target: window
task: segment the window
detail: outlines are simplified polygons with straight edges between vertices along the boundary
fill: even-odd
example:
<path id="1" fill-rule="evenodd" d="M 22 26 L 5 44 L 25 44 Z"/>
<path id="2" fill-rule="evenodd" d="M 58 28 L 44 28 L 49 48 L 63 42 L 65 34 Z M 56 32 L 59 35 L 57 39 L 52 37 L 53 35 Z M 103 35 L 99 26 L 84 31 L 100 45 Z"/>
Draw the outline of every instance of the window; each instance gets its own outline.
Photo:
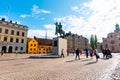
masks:
<path id="1" fill-rule="evenodd" d="M 32 44 L 31 45 L 32 47 Z"/>
<path id="2" fill-rule="evenodd" d="M 111 34 L 111 39 L 113 37 Z"/>
<path id="3" fill-rule="evenodd" d="M 30 50 L 32 51 L 32 47 Z"/>
<path id="4" fill-rule="evenodd" d="M 36 44 L 33 45 L 36 46 Z"/>
<path id="5" fill-rule="evenodd" d="M 5 34 L 8 34 L 8 29 L 5 29 Z"/>
<path id="6" fill-rule="evenodd" d="M 23 37 L 25 35 L 23 31 L 22 34 Z"/>
<path id="7" fill-rule="evenodd" d="M 54 41 L 54 47 L 57 47 L 57 43 L 58 45 L 57 41 Z"/>
<path id="8" fill-rule="evenodd" d="M 20 33 L 18 32 L 20 31 L 17 31 L 17 35 L 18 37 Z"/>
<path id="9" fill-rule="evenodd" d="M 13 38 L 10 38 L 10 42 L 13 42 Z"/>
<path id="10" fill-rule="evenodd" d="M 14 35 L 14 30 L 11 30 L 11 35 Z"/>
<path id="11" fill-rule="evenodd" d="M 7 41 L 7 37 L 4 37 L 4 41 Z"/>
<path id="12" fill-rule="evenodd" d="M 19 43 L 19 39 L 16 39 L 16 43 Z"/>
<path id="13" fill-rule="evenodd" d="M 108 46 L 109 45 L 105 44 L 105 47 L 108 48 Z"/>
<path id="14" fill-rule="evenodd" d="M 18 50 L 18 47 L 16 45 L 15 50 Z"/>
<path id="15" fill-rule="evenodd" d="M 24 43 L 24 39 L 23 40 L 22 38 L 21 43 Z"/>
<path id="16" fill-rule="evenodd" d="M 114 51 L 114 46 L 112 46 L 112 51 Z"/>
<path id="17" fill-rule="evenodd" d="M 20 50 L 23 50 L 23 48 L 22 46 Z"/>
<path id="18" fill-rule="evenodd" d="M 0 28 L 0 33 L 2 33 L 2 28 Z"/>
<path id="19" fill-rule="evenodd" d="M 115 40 L 114 42 L 112 39 L 111 44 L 115 44 Z"/>

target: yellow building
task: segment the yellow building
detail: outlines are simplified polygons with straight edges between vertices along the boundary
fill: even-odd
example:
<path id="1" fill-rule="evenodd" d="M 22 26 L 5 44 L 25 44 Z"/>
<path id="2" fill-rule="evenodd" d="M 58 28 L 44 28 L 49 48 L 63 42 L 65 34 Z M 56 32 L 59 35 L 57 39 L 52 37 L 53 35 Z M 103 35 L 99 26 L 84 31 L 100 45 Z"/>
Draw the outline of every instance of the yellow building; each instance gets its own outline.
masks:
<path id="1" fill-rule="evenodd" d="M 52 40 L 48 39 L 36 38 L 37 39 L 32 38 L 28 38 L 27 49 L 28 54 L 41 54 L 48 53 L 52 53 Z"/>

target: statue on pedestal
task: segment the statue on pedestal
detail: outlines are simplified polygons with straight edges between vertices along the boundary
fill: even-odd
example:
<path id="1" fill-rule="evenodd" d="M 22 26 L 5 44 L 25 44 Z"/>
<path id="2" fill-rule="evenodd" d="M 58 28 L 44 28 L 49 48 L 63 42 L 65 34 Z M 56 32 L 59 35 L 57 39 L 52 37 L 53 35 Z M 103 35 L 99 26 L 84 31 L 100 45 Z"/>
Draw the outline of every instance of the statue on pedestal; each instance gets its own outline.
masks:
<path id="1" fill-rule="evenodd" d="M 55 35 L 58 35 L 59 32 L 60 36 L 64 36 L 65 34 L 65 32 L 62 28 L 62 26 L 60 22 L 59 25 L 57 21 L 55 24 L 56 26 Z"/>

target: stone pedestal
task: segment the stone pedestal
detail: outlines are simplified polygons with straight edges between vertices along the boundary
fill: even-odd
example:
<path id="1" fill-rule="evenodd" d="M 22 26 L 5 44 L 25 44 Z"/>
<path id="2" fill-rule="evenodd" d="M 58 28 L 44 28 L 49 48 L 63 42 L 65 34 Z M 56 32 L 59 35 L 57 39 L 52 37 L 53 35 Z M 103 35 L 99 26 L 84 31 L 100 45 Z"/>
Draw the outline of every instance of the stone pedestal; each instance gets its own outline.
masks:
<path id="1" fill-rule="evenodd" d="M 64 53 L 65 57 L 67 54 L 66 49 L 67 51 L 67 40 L 62 38 L 53 38 L 53 54 L 55 55 L 59 55 L 60 57 L 61 53 L 61 50 L 64 49 Z"/>

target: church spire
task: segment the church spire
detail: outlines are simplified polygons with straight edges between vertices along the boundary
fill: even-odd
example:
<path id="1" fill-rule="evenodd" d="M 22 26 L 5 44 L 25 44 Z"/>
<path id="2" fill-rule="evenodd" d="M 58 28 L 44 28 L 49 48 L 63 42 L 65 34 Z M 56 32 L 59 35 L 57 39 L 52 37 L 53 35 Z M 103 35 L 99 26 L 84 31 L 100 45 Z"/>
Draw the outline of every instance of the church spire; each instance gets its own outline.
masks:
<path id="1" fill-rule="evenodd" d="M 45 38 L 46 40 L 47 38 L 47 31 L 46 29 Z"/>

